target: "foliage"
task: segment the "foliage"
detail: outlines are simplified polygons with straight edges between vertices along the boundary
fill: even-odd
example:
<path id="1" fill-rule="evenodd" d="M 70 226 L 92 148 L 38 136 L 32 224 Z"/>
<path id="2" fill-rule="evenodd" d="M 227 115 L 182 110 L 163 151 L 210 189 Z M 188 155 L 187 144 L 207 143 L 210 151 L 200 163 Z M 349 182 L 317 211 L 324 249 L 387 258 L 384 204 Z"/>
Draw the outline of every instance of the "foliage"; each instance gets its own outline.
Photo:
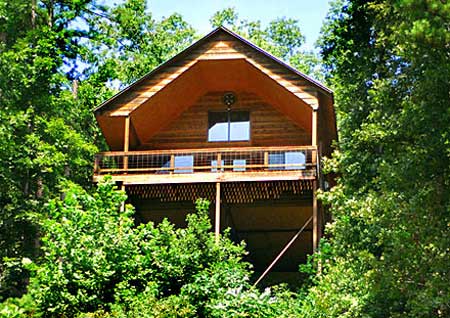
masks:
<path id="1" fill-rule="evenodd" d="M 152 223 L 135 226 L 132 216 L 135 210 L 129 205 L 120 210 L 126 197 L 122 191 L 118 191 L 112 183 L 106 181 L 99 184 L 96 192 L 92 196 L 78 186 L 68 184 L 64 200 L 54 199 L 47 206 L 49 218 L 43 221 L 42 256 L 38 263 L 24 258 L 24 267 L 32 272 L 28 293 L 20 299 L 11 298 L 0 307 L 0 311 L 6 317 L 40 316 L 49 317 L 241 317 L 295 317 L 299 309 L 296 295 L 281 287 L 261 292 L 249 286 L 249 265 L 241 260 L 245 253 L 243 244 L 235 245 L 225 232 L 217 243 L 209 220 L 209 202 L 202 200 L 197 200 L 197 212 L 187 216 L 187 228 L 176 228 L 166 220 L 156 226 Z"/>
<path id="2" fill-rule="evenodd" d="M 240 20 L 238 14 L 234 8 L 227 8 L 220 11 L 216 12 L 210 20 L 210 22 L 214 27 L 221 26 L 228 26 L 234 31 L 258 46 L 276 56 L 306 74 L 318 80 L 323 80 L 320 61 L 319 57 L 314 52 L 302 50 L 302 46 L 305 39 L 301 31 L 297 20 L 289 18 L 279 18 L 271 21 L 267 27 L 262 27 L 260 21 L 256 21 Z"/>
<path id="3" fill-rule="evenodd" d="M 178 16 L 174 15 L 160 22 L 154 21 L 146 11 L 144 0 L 129 0 L 111 8 L 92 0 L 36 1 L 0 1 L 0 130 L 2 137 L 0 144 L 0 293 L 0 301 L 10 296 L 18 296 L 24 292 L 27 279 L 24 271 L 15 269 L 7 263 L 16 262 L 23 257 L 37 258 L 39 246 L 39 220 L 46 218 L 43 206 L 47 200 L 57 197 L 66 180 L 70 180 L 88 188 L 91 187 L 92 155 L 100 149 L 106 148 L 91 110 L 114 93 L 114 83 L 127 84 L 180 50 L 192 40 L 193 30 Z M 130 67 L 135 62 L 137 67 Z"/>
<path id="4" fill-rule="evenodd" d="M 84 73 L 94 76 L 104 75 L 107 80 L 115 80 L 120 83 L 119 87 L 123 87 L 135 81 L 151 70 L 191 44 L 195 37 L 195 31 L 183 19 L 179 14 L 173 14 L 157 22 L 148 10 L 146 0 L 127 0 L 116 6 L 106 7 L 104 13 L 89 21 L 90 28 L 96 31 L 97 36 L 89 41 L 89 49 L 86 53 L 85 58 L 94 67 L 86 69 Z"/>
<path id="5" fill-rule="evenodd" d="M 147 304 L 153 298 L 161 308 L 173 306 L 185 306 L 197 312 L 202 310 L 210 298 L 215 298 L 221 290 L 246 286 L 248 279 L 248 265 L 241 261 L 244 252 L 243 245 L 234 245 L 226 236 L 222 237 L 220 244 L 216 244 L 208 216 L 208 202 L 199 200 L 197 204 L 197 213 L 188 216 L 186 229 L 177 229 L 166 220 L 157 226 L 152 223 L 144 224 L 135 227 L 132 216 L 134 211 L 128 204 L 122 212 L 120 208 L 125 199 L 124 193 L 116 190 L 112 183 L 100 183 L 97 192 L 91 196 L 79 187 L 69 184 L 64 201 L 57 199 L 50 201 L 47 208 L 49 218 L 43 221 L 42 255 L 40 262 L 28 264 L 27 268 L 33 272 L 28 290 L 35 302 L 37 310 L 48 316 L 73 316 L 79 313 L 95 311 L 99 309 L 109 310 L 112 304 L 120 305 L 128 312 L 128 306 L 141 306 L 142 293 L 149 297 Z M 139 312 L 138 308 L 131 308 Z"/>
<path id="6" fill-rule="evenodd" d="M 82 101 L 78 102 L 68 88 L 72 75 L 70 62 L 79 51 L 78 38 L 88 35 L 84 32 L 70 28 L 76 17 L 87 17 L 91 5 L 86 1 L 54 1 L 53 4 L 28 1 L 0 1 L 0 105 L 0 129 L 2 136 L 0 143 L 0 186 L 2 190 L 0 195 L 0 298 L 22 294 L 26 279 L 21 271 L 9 271 L 4 260 L 16 257 L 35 257 L 39 243 L 36 238 L 38 230 L 34 220 L 41 217 L 40 211 L 44 202 L 58 193 L 58 188 L 63 180 L 71 180 L 86 185 L 90 183 L 91 157 L 97 150 L 93 143 L 96 137 L 92 116 L 79 116 L 86 113 Z M 66 74 L 59 72 L 65 64 L 68 69 Z M 75 104 L 79 106 L 77 112 L 72 108 Z"/>
<path id="7" fill-rule="evenodd" d="M 450 315 L 449 263 L 450 185 L 450 114 L 449 110 L 450 72 L 449 37 L 450 5 L 441 1 L 378 1 L 336 1 L 324 27 L 321 46 L 324 61 L 330 75 L 329 80 L 335 89 L 340 131 L 339 149 L 330 165 L 334 167 L 340 176 L 338 186 L 322 196 L 326 203 L 331 204 L 334 221 L 328 228 L 330 252 L 321 260 L 322 270 L 315 278 L 316 284 L 304 302 L 305 316 L 310 317 L 445 317 Z"/>

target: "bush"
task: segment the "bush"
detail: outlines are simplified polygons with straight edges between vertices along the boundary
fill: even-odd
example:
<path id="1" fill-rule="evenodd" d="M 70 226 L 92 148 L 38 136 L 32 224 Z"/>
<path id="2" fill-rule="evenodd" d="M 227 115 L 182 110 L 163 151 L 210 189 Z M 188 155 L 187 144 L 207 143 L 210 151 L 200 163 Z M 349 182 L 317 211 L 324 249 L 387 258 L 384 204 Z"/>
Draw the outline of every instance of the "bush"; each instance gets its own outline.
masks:
<path id="1" fill-rule="evenodd" d="M 126 196 L 107 180 L 99 184 L 96 192 L 91 195 L 76 185 L 69 185 L 64 200 L 52 200 L 47 205 L 48 217 L 42 224 L 42 255 L 37 263 L 26 259 L 20 265 L 32 272 L 28 292 L 22 299 L 10 299 L 0 306 L 0 312 L 7 317 L 76 317 L 80 318 L 165 317 L 294 317 L 297 310 L 295 295 L 284 289 L 267 290 L 262 293 L 249 285 L 250 265 L 242 261 L 245 251 L 243 244 L 234 244 L 226 231 L 221 237 L 219 243 L 215 241 L 208 215 L 209 201 L 197 200 L 197 212 L 187 216 L 187 227 L 178 229 L 166 219 L 156 226 L 152 223 L 135 226 L 133 218 L 134 208 L 129 205 L 120 211 Z"/>
<path id="2" fill-rule="evenodd" d="M 232 243 L 225 234 L 219 244 L 215 243 L 208 217 L 208 202 L 203 200 L 197 201 L 197 213 L 187 216 L 187 228 L 177 229 L 166 220 L 156 227 L 152 222 L 135 227 L 133 217 L 134 210 L 128 204 L 121 213 L 120 208 L 126 197 L 110 182 L 99 183 L 97 192 L 91 195 L 76 185 L 69 186 L 64 200 L 51 200 L 48 205 L 48 219 L 43 222 L 42 257 L 38 263 L 27 264 L 32 273 L 29 291 L 37 309 L 44 316 L 72 317 L 81 313 L 108 312 L 115 308 L 117 314 L 126 311 L 142 313 L 142 309 L 136 309 L 137 304 L 141 304 L 143 295 L 153 295 L 143 303 L 156 302 L 148 309 L 155 313 L 151 308 L 185 308 L 186 315 L 197 312 L 203 312 L 208 301 L 227 289 L 247 286 L 250 273 L 248 264 L 242 261 L 245 246 Z"/>

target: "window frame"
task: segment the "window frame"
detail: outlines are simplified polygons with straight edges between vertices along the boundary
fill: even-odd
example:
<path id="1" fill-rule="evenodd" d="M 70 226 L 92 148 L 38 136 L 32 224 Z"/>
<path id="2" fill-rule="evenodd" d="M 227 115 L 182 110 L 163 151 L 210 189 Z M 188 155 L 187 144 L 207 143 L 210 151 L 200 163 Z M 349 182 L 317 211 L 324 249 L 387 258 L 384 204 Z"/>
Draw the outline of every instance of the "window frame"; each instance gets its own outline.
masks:
<path id="1" fill-rule="evenodd" d="M 208 124 L 206 135 L 207 142 L 216 143 L 247 143 L 251 142 L 252 137 L 251 120 L 251 112 L 246 109 L 234 109 L 230 110 L 208 110 L 208 116 L 207 120 Z M 210 116 L 214 113 L 221 113 L 226 114 L 227 118 L 227 140 L 209 140 L 210 122 Z M 248 114 L 248 139 L 238 140 L 231 140 L 231 128 L 232 120 L 231 122 L 232 113 L 238 113 L 240 112 L 244 112 Z"/>

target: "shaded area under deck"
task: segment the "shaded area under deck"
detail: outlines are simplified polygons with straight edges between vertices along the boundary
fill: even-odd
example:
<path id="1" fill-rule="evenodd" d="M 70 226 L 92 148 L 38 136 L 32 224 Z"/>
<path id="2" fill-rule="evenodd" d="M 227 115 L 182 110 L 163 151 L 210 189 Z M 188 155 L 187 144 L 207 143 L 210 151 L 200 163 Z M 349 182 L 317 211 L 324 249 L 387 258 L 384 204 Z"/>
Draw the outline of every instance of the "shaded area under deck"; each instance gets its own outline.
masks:
<path id="1" fill-rule="evenodd" d="M 245 241 L 249 252 L 246 260 L 253 264 L 255 272 L 263 272 L 288 242 L 313 214 L 312 202 L 313 198 L 312 194 L 313 180 L 301 180 L 299 181 L 252 182 L 221 183 L 221 203 L 220 226 L 222 232 L 226 227 L 231 229 L 231 238 L 236 242 Z M 147 222 L 151 221 L 158 223 L 167 218 L 178 227 L 184 227 L 186 214 L 195 212 L 195 199 L 200 198 L 205 198 L 211 201 L 210 210 L 210 217 L 213 225 L 215 221 L 215 213 L 214 204 L 216 195 L 214 183 L 197 183 L 193 184 L 139 185 L 126 187 L 130 202 L 136 207 L 138 217 L 140 222 Z M 272 270 L 271 278 L 277 273 L 281 275 L 284 282 L 288 276 L 298 279 L 298 265 L 306 262 L 307 255 L 312 254 L 312 224 L 310 223 Z"/>

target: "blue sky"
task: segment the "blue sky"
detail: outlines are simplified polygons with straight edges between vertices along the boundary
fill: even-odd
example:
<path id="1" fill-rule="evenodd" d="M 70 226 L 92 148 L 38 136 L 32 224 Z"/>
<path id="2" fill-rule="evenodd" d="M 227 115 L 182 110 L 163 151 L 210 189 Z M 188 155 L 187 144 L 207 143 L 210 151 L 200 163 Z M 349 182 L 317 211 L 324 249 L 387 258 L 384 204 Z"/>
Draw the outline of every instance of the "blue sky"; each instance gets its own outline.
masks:
<path id="1" fill-rule="evenodd" d="M 293 18 L 299 20 L 301 29 L 306 38 L 305 48 L 313 50 L 314 44 L 318 37 L 322 23 L 329 8 L 328 0 L 221 0 L 212 0 L 208 1 L 196 0 L 149 0 L 149 7 L 154 17 L 158 19 L 176 12 L 181 14 L 187 22 L 202 34 L 208 33 L 211 29 L 209 22 L 210 17 L 217 11 L 229 7 L 233 7 L 238 11 L 240 19 L 255 20 L 260 20 L 263 26 L 275 18 L 282 17 Z"/>

